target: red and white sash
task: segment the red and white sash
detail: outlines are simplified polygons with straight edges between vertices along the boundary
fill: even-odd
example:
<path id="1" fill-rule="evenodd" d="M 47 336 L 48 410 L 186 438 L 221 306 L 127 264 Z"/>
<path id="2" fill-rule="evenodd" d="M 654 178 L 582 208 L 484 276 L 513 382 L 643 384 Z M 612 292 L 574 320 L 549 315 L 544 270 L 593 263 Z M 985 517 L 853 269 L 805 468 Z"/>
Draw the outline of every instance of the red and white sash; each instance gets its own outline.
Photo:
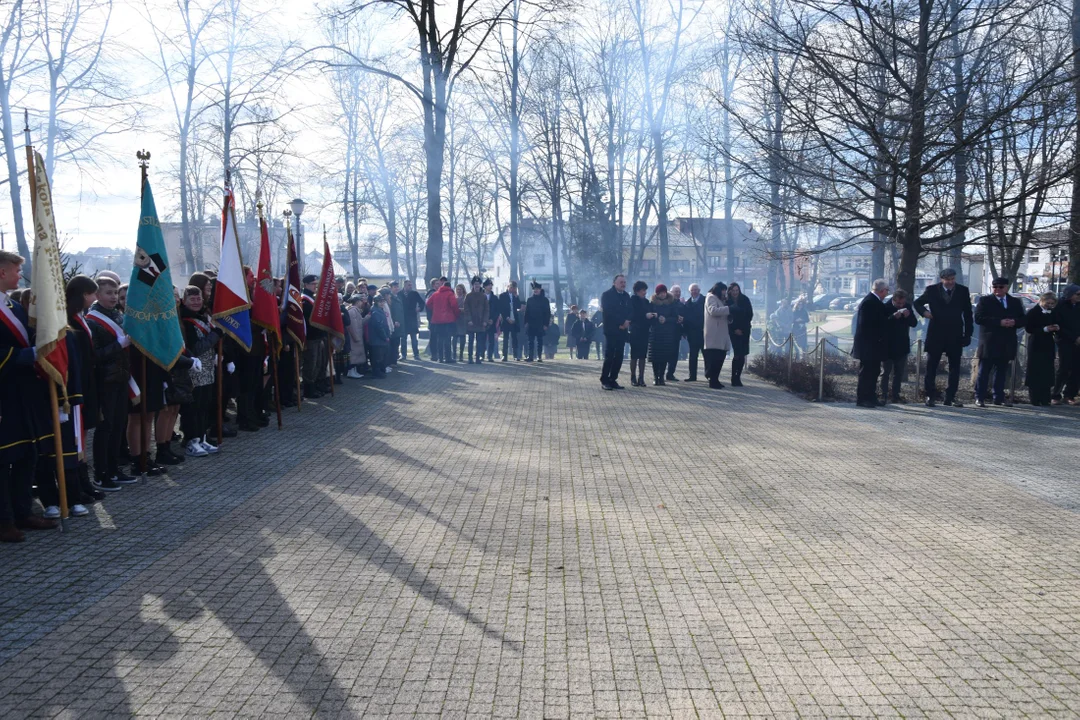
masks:
<path id="1" fill-rule="evenodd" d="M 92 310 L 87 313 L 87 317 L 94 320 L 100 326 L 107 330 L 118 340 L 124 336 L 124 331 L 117 323 L 110 318 L 99 311 Z"/>
<path id="2" fill-rule="evenodd" d="M 26 328 L 9 306 L 11 301 L 5 297 L 0 303 L 0 320 L 11 332 L 18 342 L 25 348 L 30 347 L 28 332 Z"/>
<path id="3" fill-rule="evenodd" d="M 185 317 L 184 322 L 188 323 L 195 327 L 205 336 L 211 332 L 212 328 L 210 324 L 197 318 Z"/>

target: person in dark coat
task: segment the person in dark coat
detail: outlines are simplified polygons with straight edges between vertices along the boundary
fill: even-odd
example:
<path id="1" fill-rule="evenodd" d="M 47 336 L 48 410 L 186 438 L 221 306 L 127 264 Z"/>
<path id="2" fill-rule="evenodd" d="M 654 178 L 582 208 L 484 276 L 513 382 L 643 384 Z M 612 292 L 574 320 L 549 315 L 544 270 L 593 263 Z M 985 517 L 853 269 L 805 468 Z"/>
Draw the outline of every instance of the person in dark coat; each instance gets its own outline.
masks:
<path id="1" fill-rule="evenodd" d="M 900 390 L 901 384 L 906 378 L 907 363 L 911 348 L 910 337 L 910 329 L 916 327 L 918 322 L 917 317 L 905 291 L 898 288 L 893 294 L 891 302 L 885 306 L 885 330 L 886 338 L 881 381 L 882 403 L 890 400 L 894 403 L 901 402 Z M 890 375 L 892 379 L 892 388 L 890 392 Z"/>
<path id="2" fill-rule="evenodd" d="M 933 407 L 937 400 L 936 377 L 942 354 L 948 358 L 949 373 L 944 401 L 946 405 L 963 406 L 956 398 L 959 382 L 961 360 L 964 348 L 970 345 L 974 327 L 971 298 L 968 288 L 956 282 L 956 270 L 947 267 L 940 272 L 940 283 L 929 285 L 913 304 L 915 311 L 929 320 L 924 349 L 927 354 L 926 373 L 924 383 L 927 407 Z"/>
<path id="3" fill-rule="evenodd" d="M 1060 404 L 1065 401 L 1072 405 L 1080 405 L 1077 394 L 1080 389 L 1080 285 L 1070 284 L 1064 288 L 1056 308 L 1061 326 L 1057 339 L 1058 361 L 1058 371 L 1052 396 L 1052 404 Z"/>
<path id="4" fill-rule="evenodd" d="M 1004 404 L 1005 383 L 1010 363 L 1015 359 L 1018 346 L 1017 329 L 1024 327 L 1025 315 L 1021 300 L 1008 294 L 1009 280 L 1004 278 L 995 278 L 992 283 L 993 294 L 981 297 L 974 311 L 974 320 L 980 327 L 980 335 L 977 353 L 979 368 L 975 389 L 976 406 L 985 407 L 985 401 L 990 395 L 990 375 L 994 374 L 993 391 L 993 404 L 1000 405 Z"/>
<path id="5" fill-rule="evenodd" d="M 860 366 L 857 389 L 857 403 L 858 407 L 873 408 L 879 405 L 876 393 L 877 381 L 886 352 L 886 325 L 888 308 L 882 303 L 889 290 L 888 283 L 883 279 L 874 280 L 871 292 L 864 297 L 859 305 L 854 343 L 854 354 L 860 361 Z"/>
<path id="6" fill-rule="evenodd" d="M 1029 341 L 1026 371 L 1026 384 L 1029 389 L 1030 402 L 1034 406 L 1050 406 L 1055 379 L 1054 366 L 1057 337 L 1061 329 L 1057 309 L 1057 296 L 1050 291 L 1040 296 L 1039 304 L 1028 312 L 1025 321 L 1025 328 L 1030 337 Z"/>
<path id="7" fill-rule="evenodd" d="M 524 315 L 528 346 L 526 361 L 531 363 L 534 359 L 538 362 L 543 362 L 543 345 L 545 336 L 552 317 L 550 305 L 542 286 L 534 281 L 531 286 L 532 294 L 527 300 Z"/>
<path id="8" fill-rule="evenodd" d="M 568 336 L 576 353 L 577 359 L 589 359 L 589 353 L 595 329 L 594 325 L 588 318 L 587 311 L 583 310 L 579 312 L 579 318 L 575 320 Z"/>
<path id="9" fill-rule="evenodd" d="M 688 298 L 682 307 L 683 313 L 683 330 L 688 346 L 688 353 L 689 375 L 686 381 L 691 382 L 697 381 L 697 374 L 699 358 L 703 345 L 705 296 L 701 293 L 699 284 L 695 283 L 690 285 Z"/>
<path id="10" fill-rule="evenodd" d="M 681 328 L 678 321 L 681 311 L 681 306 L 669 292 L 664 284 L 658 284 L 650 301 L 650 312 L 654 314 L 650 327 L 649 359 L 653 367 L 654 385 L 659 386 L 665 385 L 665 372 L 671 362 L 677 360 L 678 348 L 681 337 Z"/>
<path id="11" fill-rule="evenodd" d="M 66 285 L 66 296 L 70 333 L 76 348 L 78 362 L 69 362 L 69 372 L 78 371 L 80 378 L 81 394 L 79 410 L 83 449 L 87 432 L 96 428 L 98 417 L 100 413 L 98 371 L 92 331 L 85 317 L 85 313 L 97 300 L 97 282 L 85 275 L 76 275 Z M 79 495 L 82 504 L 89 504 L 105 498 L 104 492 L 93 487 L 85 452 L 78 462 L 77 470 Z"/>
<path id="12" fill-rule="evenodd" d="M 482 287 L 489 304 L 489 321 L 486 330 L 486 341 L 487 361 L 492 361 L 498 357 L 497 338 L 501 309 L 501 304 L 498 296 L 493 291 L 493 284 L 492 279 L 488 278 L 484 280 Z"/>
<path id="13" fill-rule="evenodd" d="M 399 295 L 402 307 L 402 325 L 400 339 L 400 353 L 402 360 L 408 356 L 408 345 L 411 337 L 412 355 L 414 360 L 419 360 L 418 338 L 420 323 L 419 319 L 420 313 L 426 311 L 425 298 L 415 290 L 412 280 L 406 280 Z"/>
<path id="14" fill-rule="evenodd" d="M 579 319 L 579 310 L 577 304 L 571 304 L 568 312 L 565 318 L 564 326 L 566 337 L 566 346 L 570 352 L 571 358 L 576 357 L 576 348 L 570 337 L 570 331 L 573 326 Z"/>
<path id="15" fill-rule="evenodd" d="M 554 316 L 549 326 L 544 339 L 544 350 L 545 356 L 549 359 L 554 359 L 556 355 L 560 340 L 562 336 L 562 329 L 556 321 Z"/>
<path id="16" fill-rule="evenodd" d="M 604 362 L 600 378 L 602 387 L 606 390 L 624 389 L 616 381 L 621 368 L 631 320 L 630 296 L 626 293 L 626 278 L 621 274 L 615 276 L 612 287 L 605 291 L 601 297 L 601 309 L 604 320 L 603 326 L 605 342 Z"/>
<path id="17" fill-rule="evenodd" d="M 745 365 L 746 358 L 749 354 L 753 314 L 753 307 L 749 297 L 744 295 L 739 284 L 734 282 L 728 285 L 729 326 L 732 355 L 732 365 L 731 386 L 736 387 L 742 387 L 741 375 Z"/>
<path id="18" fill-rule="evenodd" d="M 21 278 L 23 257 L 8 251 L 0 251 L 0 408 L 5 409 L 0 415 L 0 542 L 20 542 L 25 538 L 22 529 L 54 529 L 58 522 L 33 516 L 31 486 L 39 452 L 47 451 L 46 444 L 53 441 L 48 387 L 35 371 L 35 337 L 26 312 L 20 303 L 11 301 L 7 294 L 17 288 Z"/>
<path id="19" fill-rule="evenodd" d="M 633 294 L 630 298 L 631 306 L 630 339 L 629 337 L 631 360 L 631 385 L 635 387 L 647 387 L 644 379 L 645 365 L 648 353 L 650 324 L 655 315 L 652 311 L 647 296 L 648 284 L 639 280 L 633 284 Z"/>
<path id="20" fill-rule="evenodd" d="M 516 281 L 510 281 L 506 291 L 499 296 L 500 304 L 500 318 L 503 335 L 502 358 L 503 363 L 509 360 L 511 349 L 516 360 L 521 361 L 521 349 L 518 339 L 518 333 L 522 326 L 522 316 L 521 309 L 522 303 L 518 295 L 517 285 Z"/>

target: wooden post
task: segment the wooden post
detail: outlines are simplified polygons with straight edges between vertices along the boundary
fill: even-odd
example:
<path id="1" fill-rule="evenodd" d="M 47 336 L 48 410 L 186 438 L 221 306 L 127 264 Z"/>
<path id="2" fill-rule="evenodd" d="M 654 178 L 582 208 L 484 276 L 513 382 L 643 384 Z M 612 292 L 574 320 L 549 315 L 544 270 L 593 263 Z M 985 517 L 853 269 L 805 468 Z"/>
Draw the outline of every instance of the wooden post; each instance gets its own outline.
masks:
<path id="1" fill-rule="evenodd" d="M 788 344 L 787 374 L 787 378 L 789 389 L 792 381 L 792 370 L 794 350 L 794 340 L 793 333 L 789 333 Z"/>
<path id="2" fill-rule="evenodd" d="M 147 455 L 149 440 L 147 403 L 150 392 L 147 373 L 148 369 L 146 356 L 140 348 L 142 380 L 140 411 L 140 428 L 139 433 L 141 449 L 140 458 L 140 469 L 144 481 L 148 472 L 148 459 Z M 149 152 L 143 151 L 137 151 L 141 174 L 140 199 L 143 200 L 148 170 Z"/>
<path id="3" fill-rule="evenodd" d="M 914 397 L 916 402 L 920 399 L 922 372 L 922 362 L 923 342 L 922 338 L 917 339 L 916 368 L 916 376 Z"/>
<path id="4" fill-rule="evenodd" d="M 277 353 L 272 347 L 270 354 L 274 386 L 274 391 L 277 417 L 278 429 L 281 430 L 283 426 L 282 415 L 279 377 L 278 368 L 278 360 Z"/>
<path id="5" fill-rule="evenodd" d="M 222 373 L 223 363 L 222 359 L 223 349 L 223 340 L 219 339 L 216 362 L 217 386 L 217 437 L 218 445 L 222 444 L 223 436 L 223 380 Z"/>
<path id="6" fill-rule="evenodd" d="M 764 354 L 764 366 L 766 374 L 768 370 L 769 348 L 770 340 L 769 335 L 769 331 L 767 327 L 763 335 Z"/>
<path id="7" fill-rule="evenodd" d="M 63 450 L 58 395 L 56 389 L 56 383 L 50 378 L 45 379 L 49 389 L 53 434 L 54 438 L 55 470 L 59 496 L 61 519 L 61 532 L 67 532 L 69 528 L 69 509 L 67 500 L 65 468 L 63 462 Z M 28 111 L 24 111 L 24 127 L 28 174 L 28 187 L 31 199 L 31 215 L 33 224 L 34 210 L 37 205 L 35 165 L 28 123 Z"/>

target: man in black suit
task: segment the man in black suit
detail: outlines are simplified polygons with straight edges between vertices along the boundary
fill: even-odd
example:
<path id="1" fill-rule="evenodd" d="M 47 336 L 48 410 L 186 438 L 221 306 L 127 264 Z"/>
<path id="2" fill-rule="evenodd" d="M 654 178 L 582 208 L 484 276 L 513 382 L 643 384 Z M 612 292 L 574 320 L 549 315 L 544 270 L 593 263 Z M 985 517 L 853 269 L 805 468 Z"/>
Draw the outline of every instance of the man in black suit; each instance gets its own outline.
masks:
<path id="1" fill-rule="evenodd" d="M 883 279 L 874 280 L 871 292 L 864 297 L 859 306 L 854 343 L 854 351 L 860 362 L 857 390 L 857 403 L 859 407 L 874 408 L 881 404 L 877 398 L 876 390 L 882 362 L 886 353 L 887 331 L 887 308 L 883 302 L 889 290 L 888 283 Z"/>
<path id="2" fill-rule="evenodd" d="M 522 326 L 521 309 L 522 303 L 518 294 L 516 281 L 510 281 L 507 290 L 499 296 L 500 304 L 500 313 L 502 320 L 503 341 L 502 362 L 508 361 L 511 346 L 515 360 L 521 361 L 521 348 L 518 341 L 518 333 Z"/>
<path id="3" fill-rule="evenodd" d="M 944 404 L 962 407 L 962 403 L 956 399 L 963 348 L 970 345 L 973 332 L 972 304 L 968 288 L 956 282 L 956 271 L 950 267 L 940 271 L 940 283 L 928 286 L 913 305 L 916 312 L 929 320 L 925 344 L 927 359 L 925 382 L 926 407 L 934 407 L 936 400 L 936 376 L 942 354 L 948 358 L 949 372 Z"/>
<path id="4" fill-rule="evenodd" d="M 489 278 L 484 280 L 482 287 L 489 304 L 489 323 L 485 331 L 486 343 L 486 355 L 489 362 L 494 360 L 497 355 L 497 337 L 498 325 L 497 321 L 501 314 L 501 303 L 498 295 L 494 294 L 493 289 L 493 281 Z"/>
<path id="5" fill-rule="evenodd" d="M 1009 279 L 995 278 L 992 283 L 993 294 L 981 297 L 974 311 L 974 320 L 981 327 L 977 357 L 979 361 L 979 370 L 975 388 L 976 406 L 985 407 L 991 371 L 994 375 L 993 400 L 994 405 L 1002 405 L 1004 401 L 1005 381 L 1010 363 L 1015 359 L 1018 346 L 1017 328 L 1024 328 L 1025 312 L 1021 300 L 1008 294 Z"/>
<path id="6" fill-rule="evenodd" d="M 615 276 L 612 287 L 601 295 L 601 310 L 603 314 L 603 328 L 605 349 L 601 377 L 602 388 L 606 390 L 617 390 L 624 388 L 616 382 L 622 366 L 625 346 L 629 339 L 629 331 L 631 312 L 630 296 L 626 292 L 626 277 L 620 274 Z"/>

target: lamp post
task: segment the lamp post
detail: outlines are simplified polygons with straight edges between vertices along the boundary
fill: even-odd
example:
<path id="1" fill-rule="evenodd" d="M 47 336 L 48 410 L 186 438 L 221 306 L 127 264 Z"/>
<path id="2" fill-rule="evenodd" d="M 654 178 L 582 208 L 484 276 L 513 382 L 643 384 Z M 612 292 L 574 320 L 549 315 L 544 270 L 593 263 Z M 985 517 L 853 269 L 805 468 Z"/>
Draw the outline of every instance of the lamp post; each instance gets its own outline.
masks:
<path id="1" fill-rule="evenodd" d="M 290 205 L 292 212 L 296 219 L 296 226 L 295 241 L 301 274 L 303 274 L 304 254 L 304 246 L 303 233 L 301 221 L 301 215 L 307 204 L 299 197 L 291 201 Z"/>
<path id="2" fill-rule="evenodd" d="M 292 214 L 291 210 L 287 209 L 283 211 L 284 223 L 284 237 L 285 239 L 283 245 L 281 266 L 283 267 L 282 276 L 286 277 L 289 271 L 288 264 L 288 243 L 289 233 L 291 228 L 290 221 Z"/>

